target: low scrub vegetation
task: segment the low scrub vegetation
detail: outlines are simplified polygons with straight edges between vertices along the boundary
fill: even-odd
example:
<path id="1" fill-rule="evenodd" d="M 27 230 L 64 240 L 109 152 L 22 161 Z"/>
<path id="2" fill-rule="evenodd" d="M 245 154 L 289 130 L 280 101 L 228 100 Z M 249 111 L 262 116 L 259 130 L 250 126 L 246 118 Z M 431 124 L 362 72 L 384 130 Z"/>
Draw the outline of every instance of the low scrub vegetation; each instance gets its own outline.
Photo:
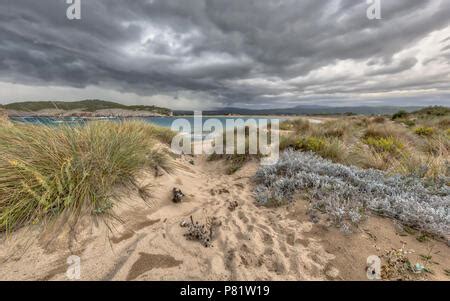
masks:
<path id="1" fill-rule="evenodd" d="M 392 120 L 402 119 L 400 118 L 406 118 L 409 114 L 405 111 L 404 110 L 400 110 L 400 111 L 394 114 L 393 113 Z"/>
<path id="2" fill-rule="evenodd" d="M 17 124 L 7 127 L 0 127 L 0 231 L 11 231 L 25 225 L 47 221 L 64 214 L 75 220 L 83 213 L 89 212 L 95 214 L 106 213 L 113 205 L 114 193 L 116 185 L 132 185 L 137 173 L 144 167 L 167 166 L 167 159 L 155 146 L 161 138 L 167 143 L 168 132 L 141 122 L 112 123 L 108 122 L 90 122 L 83 126 L 63 126 L 53 127 L 38 125 Z"/>
<path id="3" fill-rule="evenodd" d="M 311 151 L 318 152 L 322 151 L 325 147 L 326 143 L 326 141 L 324 138 L 312 136 L 311 136 L 304 138 L 300 138 L 295 145 L 298 149 L 306 151 Z"/>
<path id="4" fill-rule="evenodd" d="M 379 137 L 377 138 L 369 137 L 365 139 L 365 143 L 374 149 L 378 152 L 385 153 L 394 153 L 399 151 L 404 148 L 403 144 L 392 137 Z"/>
<path id="5" fill-rule="evenodd" d="M 422 136 L 432 136 L 434 134 L 435 130 L 431 127 L 419 127 L 414 130 L 414 131 L 417 135 Z"/>
<path id="6" fill-rule="evenodd" d="M 411 113 L 399 112 L 393 117 L 395 121 L 389 120 L 381 116 L 372 117 L 360 116 L 343 117 L 319 124 L 313 124 L 304 119 L 284 121 L 281 126 L 288 131 L 280 140 L 280 146 L 281 150 L 290 148 L 301 151 L 311 151 L 334 162 L 365 168 L 372 168 L 387 171 L 392 174 L 400 173 L 406 175 L 412 175 L 429 178 L 450 177 L 450 138 L 449 130 L 450 114 L 448 108 L 434 107 Z"/>
<path id="7" fill-rule="evenodd" d="M 347 231 L 360 222 L 364 217 L 365 213 L 369 211 L 398 220 L 405 225 L 440 236 L 444 236 L 450 234 L 450 189 L 444 180 L 428 182 L 414 176 L 390 175 L 384 172 L 372 169 L 365 169 L 334 163 L 311 152 L 299 152 L 287 149 L 281 156 L 277 165 L 261 167 L 254 178 L 257 184 L 256 191 L 256 199 L 261 205 L 276 206 L 285 204 L 294 201 L 297 194 L 306 193 L 310 200 L 313 209 L 326 213 L 337 226 Z"/>

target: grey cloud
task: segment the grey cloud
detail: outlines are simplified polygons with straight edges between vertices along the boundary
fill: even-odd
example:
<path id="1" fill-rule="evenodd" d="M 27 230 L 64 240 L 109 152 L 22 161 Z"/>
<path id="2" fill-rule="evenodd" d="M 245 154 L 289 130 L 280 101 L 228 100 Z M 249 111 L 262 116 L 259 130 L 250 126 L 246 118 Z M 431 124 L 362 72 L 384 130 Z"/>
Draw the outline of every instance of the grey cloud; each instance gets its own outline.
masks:
<path id="1" fill-rule="evenodd" d="M 352 98 L 351 93 L 381 93 L 394 90 L 439 89 L 446 95 L 445 82 L 450 80 L 448 76 L 442 76 L 441 71 L 431 74 L 417 73 L 414 78 L 385 80 L 385 77 L 412 69 L 421 62 L 413 56 L 399 58 L 395 55 L 414 46 L 421 40 L 437 30 L 448 30 L 442 40 L 444 53 L 450 32 L 450 3 L 445 0 L 410 0 L 382 1 L 382 20 L 370 20 L 366 18 L 367 1 L 343 0 L 318 1 L 314 0 L 152 0 L 121 1 L 117 0 L 82 0 L 82 21 L 68 21 L 65 14 L 67 6 L 64 0 L 3 0 L 0 4 L 0 81 L 42 86 L 84 87 L 99 86 L 140 95 L 182 94 L 213 99 L 217 105 L 252 105 L 279 106 L 323 99 L 341 99 L 340 93 Z M 354 70 L 321 78 L 310 78 L 311 74 L 341 61 L 366 62 L 367 69 L 360 75 Z M 424 64 L 439 64 L 448 71 L 448 55 L 443 53 L 438 57 L 428 59 Z M 381 82 L 371 83 L 374 77 L 382 78 Z M 300 82 L 294 82 L 298 78 L 305 78 Z M 271 84 L 258 84 L 261 80 Z"/>
<path id="2" fill-rule="evenodd" d="M 366 73 L 366 75 L 377 76 L 375 75 L 389 74 L 393 74 L 402 72 L 406 70 L 410 69 L 416 65 L 418 61 L 416 58 L 407 58 L 402 61 L 395 63 L 385 67 L 385 66 L 370 71 Z"/>

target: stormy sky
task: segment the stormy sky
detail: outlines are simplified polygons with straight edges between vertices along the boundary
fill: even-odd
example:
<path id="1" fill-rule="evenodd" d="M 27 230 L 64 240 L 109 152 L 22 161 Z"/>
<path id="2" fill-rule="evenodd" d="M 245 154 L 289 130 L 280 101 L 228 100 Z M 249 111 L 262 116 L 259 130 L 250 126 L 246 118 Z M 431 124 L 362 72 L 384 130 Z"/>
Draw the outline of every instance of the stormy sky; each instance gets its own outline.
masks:
<path id="1" fill-rule="evenodd" d="M 367 0 L 81 0 L 81 20 L 68 20 L 66 16 L 67 0 L 0 0 L 0 103 L 36 100 L 75 100 L 96 98 L 130 104 L 152 104 L 178 109 L 202 109 L 229 106 L 257 108 L 289 107 L 299 105 L 450 105 L 450 0 L 381 0 L 381 20 L 367 19 Z"/>

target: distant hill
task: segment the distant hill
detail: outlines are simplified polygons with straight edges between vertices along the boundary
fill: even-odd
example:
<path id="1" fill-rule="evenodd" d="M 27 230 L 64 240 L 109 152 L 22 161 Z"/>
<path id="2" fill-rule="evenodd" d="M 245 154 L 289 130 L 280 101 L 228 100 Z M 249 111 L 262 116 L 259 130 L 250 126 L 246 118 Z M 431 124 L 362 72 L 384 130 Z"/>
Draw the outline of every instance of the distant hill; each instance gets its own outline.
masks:
<path id="1" fill-rule="evenodd" d="M 162 115 L 168 115 L 172 114 L 170 109 L 153 106 L 135 105 L 129 106 L 113 102 L 100 100 L 85 100 L 81 101 L 68 102 L 58 101 L 47 101 L 25 102 L 20 102 L 7 104 L 0 107 L 10 111 L 29 112 L 29 113 L 47 110 L 59 110 L 70 111 L 91 112 L 91 113 L 103 110 L 117 110 L 150 112 Z"/>
<path id="2" fill-rule="evenodd" d="M 424 108 L 417 106 L 404 107 L 392 106 L 381 106 L 377 107 L 373 106 L 337 107 L 326 106 L 297 106 L 292 108 L 278 109 L 267 109 L 259 110 L 236 108 L 233 107 L 220 109 L 203 111 L 203 115 L 226 115 L 230 114 L 243 115 L 326 115 L 347 114 L 370 115 L 391 115 L 401 110 L 408 112 L 412 112 Z M 175 115 L 186 115 L 192 114 L 192 111 L 174 111 Z"/>
<path id="3" fill-rule="evenodd" d="M 116 115 L 121 116 L 158 115 L 172 115 L 172 110 L 155 106 L 133 105 L 129 106 L 113 102 L 100 100 L 85 100 L 73 102 L 53 101 L 21 102 L 11 103 L 0 107 L 7 110 L 10 115 L 33 115 L 38 113 L 42 115 L 47 113 L 51 115 L 61 114 L 61 111 L 67 112 L 68 115 Z M 348 115 L 352 114 L 365 115 L 392 115 L 400 111 L 404 111 L 408 113 L 422 110 L 429 113 L 432 107 L 425 108 L 418 106 L 410 106 L 406 107 L 396 106 L 355 106 L 339 107 L 308 105 L 303 105 L 290 108 L 276 109 L 248 109 L 231 107 L 211 110 L 202 111 L 203 115 L 307 115 Z M 194 111 L 181 110 L 173 111 L 173 115 L 192 115 Z"/>
<path id="4" fill-rule="evenodd" d="M 419 115 L 438 116 L 446 116 L 450 115 L 450 107 L 438 106 L 433 106 L 431 107 L 427 107 L 414 112 L 411 112 L 415 115 Z"/>

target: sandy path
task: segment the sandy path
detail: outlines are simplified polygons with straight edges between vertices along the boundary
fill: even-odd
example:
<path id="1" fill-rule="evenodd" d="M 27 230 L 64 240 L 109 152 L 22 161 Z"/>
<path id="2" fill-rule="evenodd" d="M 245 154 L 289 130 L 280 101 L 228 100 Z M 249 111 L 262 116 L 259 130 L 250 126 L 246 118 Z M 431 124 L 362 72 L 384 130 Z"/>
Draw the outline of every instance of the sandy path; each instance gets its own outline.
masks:
<path id="1" fill-rule="evenodd" d="M 257 208 L 252 201 L 250 179 L 256 168 L 256 164 L 251 164 L 233 176 L 225 176 L 221 162 L 207 162 L 199 157 L 193 166 L 185 159 L 177 159 L 173 173 L 156 178 L 150 175 L 143 177 L 143 183 L 152 182 L 151 196 L 145 204 L 134 191 L 126 193 L 117 214 L 123 222 L 109 222 L 112 233 L 101 222 L 96 225 L 86 220 L 75 231 L 65 230 L 56 238 L 51 239 L 49 235 L 37 235 L 39 229 L 22 229 L 2 243 L 0 279 L 66 279 L 67 257 L 73 254 L 81 257 L 81 279 L 124 280 L 140 279 L 167 280 L 214 280 L 237 279 L 241 280 L 298 279 L 323 279 L 326 264 L 332 257 L 319 246 L 303 247 L 296 239 L 302 239 L 302 229 L 308 230 L 312 227 L 310 222 L 301 223 L 279 219 L 275 210 Z M 206 248 L 196 241 L 187 241 L 183 235 L 187 229 L 180 227 L 181 220 L 188 220 L 190 216 L 201 222 L 209 216 L 217 217 L 222 223 L 211 248 Z M 171 203 L 171 188 L 178 186 L 187 196 L 181 204 Z M 230 201 L 235 201 L 239 204 L 235 210 L 229 210 Z M 316 263 L 312 258 L 321 258 Z"/>
<path id="2" fill-rule="evenodd" d="M 81 279 L 86 280 L 290 280 L 331 279 L 365 279 L 365 266 L 367 255 L 380 253 L 380 246 L 387 248 L 401 245 L 390 220 L 377 220 L 373 226 L 369 225 L 373 234 L 369 236 L 365 231 L 346 238 L 337 230 L 324 228 L 322 224 L 314 225 L 305 214 L 306 203 L 298 202 L 292 206 L 275 209 L 256 206 L 253 199 L 251 178 L 257 167 L 256 163 L 249 164 L 232 176 L 225 175 L 223 162 L 208 162 L 202 157 L 194 158 L 194 165 L 189 163 L 191 157 L 175 159 L 173 171 L 156 178 L 150 174 L 143 175 L 141 179 L 142 186 L 151 182 L 150 194 L 145 203 L 137 190 L 124 191 L 116 209 L 116 214 L 120 221 L 109 221 L 107 226 L 101 221 L 84 220 L 73 229 L 63 226 L 57 237 L 50 236 L 55 231 L 47 231 L 42 235 L 38 226 L 22 229 L 0 243 L 0 279 L 23 279 L 66 280 L 67 256 L 76 255 L 81 258 Z M 201 222 L 208 217 L 216 217 L 221 223 L 212 246 L 207 249 L 198 242 L 186 240 L 183 235 L 187 229 L 180 227 L 180 221 L 187 220 L 191 217 Z M 442 269 L 449 266 L 448 249 L 444 244 L 436 242 L 434 249 L 438 254 L 433 258 L 441 263 L 441 267 L 434 277 L 444 279 Z M 171 191 L 176 185 L 187 195 L 182 203 L 174 204 L 171 200 Z M 426 252 L 426 245 L 421 246 L 413 237 L 405 238 L 418 252 Z M 238 205 L 234 210 L 229 208 L 230 203 L 236 201 Z M 378 236 L 378 241 L 374 243 L 373 236 Z"/>
<path id="3" fill-rule="evenodd" d="M 262 210 L 254 205 L 251 193 L 250 177 L 257 166 L 251 164 L 234 176 L 223 175 L 221 163 L 207 163 L 198 158 L 194 164 L 178 163 L 178 171 L 159 179 L 162 184 L 160 188 L 167 192 L 167 182 L 171 182 L 184 191 L 187 197 L 183 203 L 177 205 L 170 202 L 170 194 L 166 195 L 159 207 L 147 216 L 148 220 L 160 221 L 149 229 L 145 229 L 142 238 L 138 235 L 130 238 L 128 244 L 133 245 L 132 241 L 136 240 L 136 247 L 121 267 L 103 279 L 147 279 L 181 280 L 185 279 L 198 280 L 220 280 L 237 279 L 241 280 L 298 279 L 320 279 L 324 277 L 319 271 L 324 270 L 326 262 L 333 257 L 326 254 L 320 246 L 305 248 L 300 244 L 295 244 L 295 236 L 301 237 L 301 228 L 311 229 L 309 221 L 303 224 L 279 221 L 274 211 Z M 203 222 L 208 217 L 217 217 L 222 223 L 211 248 L 206 248 L 197 242 L 187 241 L 183 236 L 186 230 L 179 225 L 181 221 L 188 220 L 191 215 L 195 221 Z M 234 210 L 229 210 L 230 201 L 236 201 L 239 206 Z M 314 262 L 310 257 L 323 258 L 322 264 Z"/>

